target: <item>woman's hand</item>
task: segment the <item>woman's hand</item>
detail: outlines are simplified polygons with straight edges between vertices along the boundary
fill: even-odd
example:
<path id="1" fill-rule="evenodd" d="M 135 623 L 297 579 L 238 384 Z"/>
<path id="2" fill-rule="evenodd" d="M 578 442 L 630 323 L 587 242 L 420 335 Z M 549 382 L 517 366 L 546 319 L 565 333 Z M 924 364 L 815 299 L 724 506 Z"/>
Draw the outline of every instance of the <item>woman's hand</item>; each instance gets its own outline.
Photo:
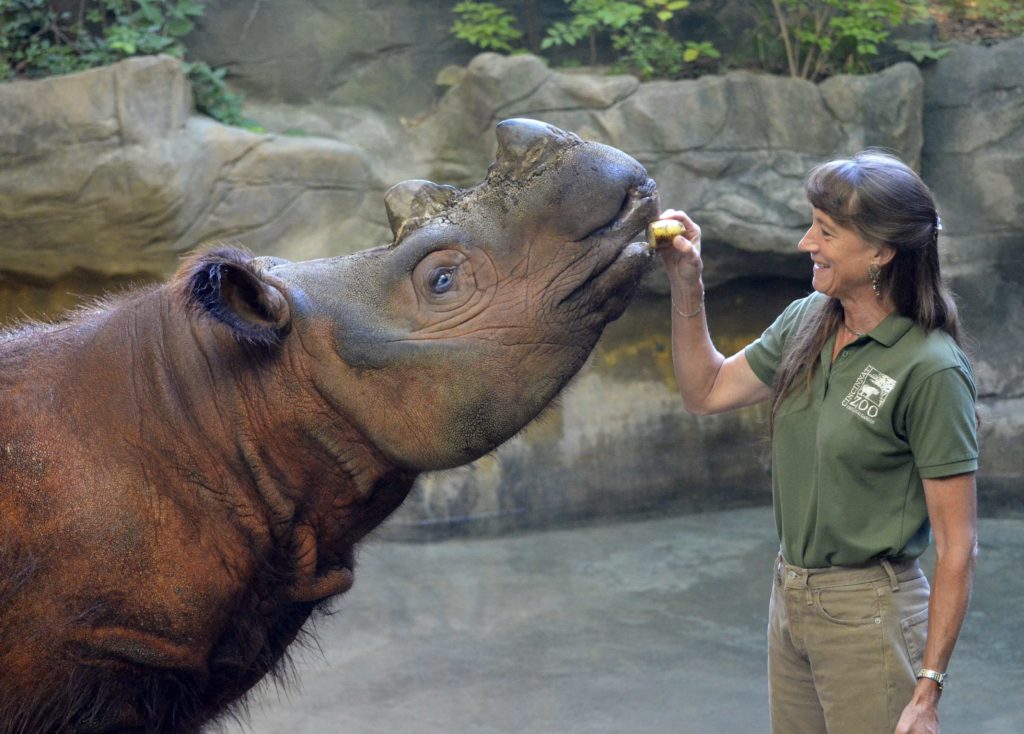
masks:
<path id="1" fill-rule="evenodd" d="M 913 701 L 904 708 L 894 734 L 940 734 L 940 728 L 934 700 L 929 702 L 919 702 Z"/>
<path id="2" fill-rule="evenodd" d="M 669 279 L 673 286 L 689 289 L 699 285 L 703 267 L 700 255 L 701 229 L 685 212 L 668 208 L 660 214 L 659 219 L 673 219 L 682 223 L 685 228 L 683 234 L 675 237 L 670 246 L 660 247 L 658 251 L 666 268 Z"/>

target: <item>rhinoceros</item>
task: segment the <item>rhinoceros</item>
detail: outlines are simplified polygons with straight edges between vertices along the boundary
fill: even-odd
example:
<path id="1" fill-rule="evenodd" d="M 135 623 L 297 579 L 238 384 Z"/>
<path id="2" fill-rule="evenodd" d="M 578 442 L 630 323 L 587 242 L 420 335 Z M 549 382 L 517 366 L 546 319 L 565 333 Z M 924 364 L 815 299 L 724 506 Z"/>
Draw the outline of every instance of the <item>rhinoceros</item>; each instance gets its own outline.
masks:
<path id="1" fill-rule="evenodd" d="M 643 167 L 627 154 L 536 121 L 507 119 L 497 126 L 498 152 L 483 182 L 466 190 L 419 180 L 400 183 L 384 194 L 394 242 L 334 258 L 295 263 L 222 245 L 188 256 L 171 281 L 90 305 L 53 324 L 27 324 L 0 335 L 0 731 L 4 734 L 179 734 L 194 732 L 233 709 L 262 677 L 276 670 L 311 615 L 353 585 L 356 544 L 398 507 L 421 472 L 459 466 L 490 452 L 535 418 L 583 365 L 605 326 L 624 312 L 651 257 L 648 247 L 631 239 L 658 214 L 656 186 Z"/>

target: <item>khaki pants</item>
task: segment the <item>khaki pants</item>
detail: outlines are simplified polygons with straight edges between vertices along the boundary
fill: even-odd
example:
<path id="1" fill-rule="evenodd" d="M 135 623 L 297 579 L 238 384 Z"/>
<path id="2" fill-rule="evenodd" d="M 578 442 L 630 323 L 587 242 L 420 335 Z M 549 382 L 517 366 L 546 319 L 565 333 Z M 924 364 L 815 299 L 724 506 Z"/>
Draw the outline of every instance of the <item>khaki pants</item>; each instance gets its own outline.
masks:
<path id="1" fill-rule="evenodd" d="M 880 563 L 864 567 L 848 568 L 803 569 L 786 564 L 781 557 L 777 560 L 769 613 L 768 648 L 772 734 L 892 734 L 916 684 L 915 673 L 921 664 L 927 627 L 929 584 L 916 561 L 903 564 Z"/>

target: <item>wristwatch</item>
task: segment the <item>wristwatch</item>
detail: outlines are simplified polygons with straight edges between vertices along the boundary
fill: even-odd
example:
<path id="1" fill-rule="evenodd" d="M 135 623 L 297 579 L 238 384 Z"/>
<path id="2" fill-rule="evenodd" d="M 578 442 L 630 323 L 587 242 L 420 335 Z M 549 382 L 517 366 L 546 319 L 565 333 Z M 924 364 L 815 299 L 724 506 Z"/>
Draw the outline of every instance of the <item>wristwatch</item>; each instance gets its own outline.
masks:
<path id="1" fill-rule="evenodd" d="M 916 677 L 917 679 L 926 678 L 935 681 L 940 692 L 943 691 L 947 676 L 947 672 L 940 672 L 926 668 L 922 668 L 917 672 Z"/>

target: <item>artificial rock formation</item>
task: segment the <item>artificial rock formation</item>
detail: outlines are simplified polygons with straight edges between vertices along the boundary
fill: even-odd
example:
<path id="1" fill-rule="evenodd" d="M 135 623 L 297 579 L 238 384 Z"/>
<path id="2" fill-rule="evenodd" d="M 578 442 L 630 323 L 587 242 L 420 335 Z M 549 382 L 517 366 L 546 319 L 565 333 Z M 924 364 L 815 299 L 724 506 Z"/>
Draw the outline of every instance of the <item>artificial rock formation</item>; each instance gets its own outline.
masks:
<path id="1" fill-rule="evenodd" d="M 1020 508 L 1024 461 L 1019 447 L 1024 431 L 1024 324 L 1019 317 L 1024 311 L 1024 217 L 1024 85 L 1024 36 L 992 47 L 962 45 L 925 73 L 924 145 L 922 155 L 922 174 L 934 191 L 944 223 L 943 240 L 945 270 L 960 301 L 964 320 L 971 339 L 972 355 L 982 401 L 982 508 L 988 496 L 992 501 Z"/>
<path id="2" fill-rule="evenodd" d="M 111 277 L 128 274 L 160 278 L 174 268 L 178 255 L 203 241 L 289 242 L 290 258 L 321 252 L 323 241 L 355 239 L 363 234 L 346 226 L 360 212 L 366 193 L 366 164 L 360 151 L 328 139 L 257 134 L 226 126 L 192 113 L 190 89 L 179 62 L 166 56 L 127 60 L 109 67 L 33 82 L 18 81 L 0 85 L 0 157 L 5 162 L 0 177 L 0 273 L 52 280 L 80 270 Z"/>
<path id="3" fill-rule="evenodd" d="M 477 180 L 494 154 L 493 125 L 504 117 L 534 117 L 622 149 L 642 161 L 658 182 L 663 204 L 688 210 L 703 226 L 711 330 L 726 353 L 745 345 L 791 299 L 807 291 L 808 259 L 795 246 L 810 218 L 802 190 L 803 176 L 813 163 L 874 145 L 894 150 L 920 169 L 937 196 L 944 221 L 943 258 L 973 337 L 983 421 L 982 508 L 1017 502 L 1024 465 L 1015 447 L 1023 433 L 1024 335 L 1014 318 L 1024 304 L 1024 278 L 1019 264 L 1024 228 L 1016 214 L 1024 193 L 1024 90 L 1014 70 L 1024 67 L 1024 39 L 992 47 L 961 47 L 923 73 L 904 63 L 874 75 L 836 77 L 819 84 L 744 72 L 685 81 L 640 83 L 632 77 L 554 71 L 536 57 L 483 54 L 443 72 L 444 93 L 414 116 L 392 114 L 336 96 L 291 104 L 252 97 L 246 111 L 271 133 L 253 134 L 189 113 L 181 71 L 168 59 L 139 59 L 71 77 L 0 85 L 0 151 L 14 164 L 0 171 L 0 295 L 5 277 L 44 283 L 85 273 L 165 275 L 180 253 L 209 238 L 234 240 L 261 253 L 303 258 L 346 253 L 390 240 L 382 192 L 395 181 L 420 177 L 461 186 Z M 654 268 L 643 296 L 606 333 L 586 370 L 546 420 L 471 467 L 427 477 L 387 527 L 396 538 L 552 524 L 576 518 L 768 501 L 763 416 L 759 409 L 701 419 L 683 415 L 675 390 L 668 347 L 669 323 L 664 280 Z"/>

